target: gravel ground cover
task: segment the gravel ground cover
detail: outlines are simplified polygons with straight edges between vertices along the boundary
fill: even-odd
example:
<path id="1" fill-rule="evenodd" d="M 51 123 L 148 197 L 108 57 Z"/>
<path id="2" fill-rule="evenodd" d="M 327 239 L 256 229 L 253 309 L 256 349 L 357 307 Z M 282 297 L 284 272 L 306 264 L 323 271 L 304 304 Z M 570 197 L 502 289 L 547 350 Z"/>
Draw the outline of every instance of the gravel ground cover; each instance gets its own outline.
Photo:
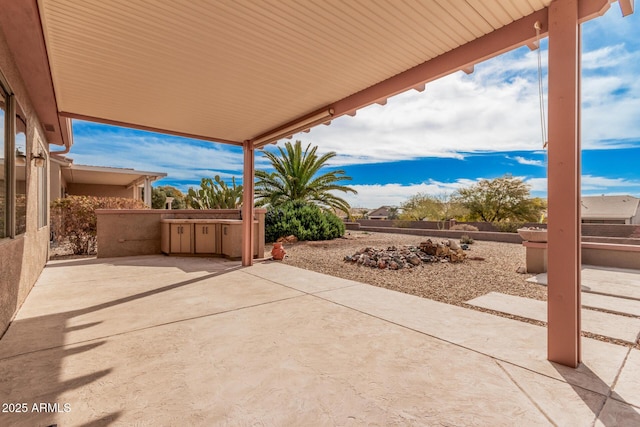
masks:
<path id="1" fill-rule="evenodd" d="M 547 287 L 525 281 L 534 275 L 517 273 L 518 268 L 526 265 L 525 248 L 519 244 L 483 241 L 476 241 L 466 253 L 468 257 L 480 257 L 482 261 L 468 259 L 460 263 L 424 263 L 420 266 L 411 269 L 393 270 L 383 270 L 367 267 L 344 261 L 345 255 L 352 255 L 359 250 L 366 247 L 385 249 L 390 246 L 417 245 L 430 238 L 433 242 L 443 242 L 444 238 L 400 234 L 347 231 L 345 237 L 329 241 L 285 243 L 286 256 L 283 262 L 290 265 L 334 276 L 357 281 L 438 301 L 542 326 L 546 323 L 465 304 L 467 301 L 491 292 L 495 292 L 547 301 Z M 629 347 L 627 343 L 599 335 L 583 332 L 584 336 Z M 640 349 L 640 343 L 634 346 Z"/>
<path id="2" fill-rule="evenodd" d="M 451 304 L 469 307 L 465 302 L 492 291 L 546 301 L 546 287 L 525 281 L 533 275 L 516 273 L 517 268 L 525 266 L 525 249 L 522 245 L 497 242 L 475 241 L 466 252 L 468 257 L 479 257 L 485 260 L 466 260 L 460 263 L 425 263 L 412 269 L 392 270 L 380 270 L 343 261 L 345 255 L 352 255 L 357 251 L 365 247 L 386 248 L 393 245 L 397 247 L 404 245 L 418 246 L 420 242 L 430 239 L 434 242 L 442 242 L 442 238 L 385 233 L 371 233 L 355 231 L 348 231 L 344 238 L 326 241 L 285 244 L 287 255 L 284 262 L 291 265 L 327 274 L 370 284 Z"/>

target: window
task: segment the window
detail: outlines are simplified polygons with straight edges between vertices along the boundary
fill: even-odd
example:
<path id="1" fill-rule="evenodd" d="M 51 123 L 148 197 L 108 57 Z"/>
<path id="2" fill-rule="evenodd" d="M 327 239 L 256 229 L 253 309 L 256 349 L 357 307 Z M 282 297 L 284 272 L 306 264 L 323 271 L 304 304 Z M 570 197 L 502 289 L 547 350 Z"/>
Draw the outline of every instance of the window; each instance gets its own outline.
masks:
<path id="1" fill-rule="evenodd" d="M 19 105 L 16 102 L 15 131 L 15 179 L 16 183 L 15 200 L 15 235 L 26 233 L 27 211 L 27 171 L 30 164 L 26 141 L 26 118 Z"/>
<path id="2" fill-rule="evenodd" d="M 0 239 L 10 237 L 25 233 L 26 229 L 27 183 L 29 160 L 26 139 L 26 120 L 25 115 L 17 104 L 15 97 L 11 92 L 1 73 L 0 76 L 0 201 Z"/>

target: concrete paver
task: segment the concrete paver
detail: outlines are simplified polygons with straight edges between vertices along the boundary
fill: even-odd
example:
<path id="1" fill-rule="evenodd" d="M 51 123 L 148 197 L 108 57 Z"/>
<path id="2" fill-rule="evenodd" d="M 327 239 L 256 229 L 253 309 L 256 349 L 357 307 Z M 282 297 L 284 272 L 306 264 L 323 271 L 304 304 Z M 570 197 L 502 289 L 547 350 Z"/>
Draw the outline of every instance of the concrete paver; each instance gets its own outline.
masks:
<path id="1" fill-rule="evenodd" d="M 361 284 L 360 287 L 350 287 L 318 294 L 321 297 L 374 316 L 421 332 L 489 356 L 572 384 L 602 394 L 606 394 L 617 375 L 627 353 L 627 348 L 591 339 L 582 339 L 584 361 L 577 369 L 572 369 L 546 361 L 546 346 L 547 333 L 546 328 L 473 310 L 467 309 L 381 288 Z"/>
<path id="2" fill-rule="evenodd" d="M 640 317 L 640 300 L 636 300 L 605 295 L 582 292 L 581 296 L 582 306 L 585 307 L 600 309 L 616 313 L 631 315 L 636 317 Z"/>
<path id="3" fill-rule="evenodd" d="M 594 426 L 597 427 L 624 426 L 637 426 L 640 419 L 640 408 L 634 407 L 630 405 L 611 398 L 608 398 Z"/>
<path id="4" fill-rule="evenodd" d="M 581 273 L 581 279 L 582 291 L 633 299 L 640 300 L 640 270 L 635 270 L 611 268 L 588 266 L 583 266 Z M 528 279 L 529 282 L 543 285 L 547 285 L 547 273 L 542 273 Z"/>
<path id="5" fill-rule="evenodd" d="M 583 340 L 585 363 L 575 370 L 545 361 L 545 328 L 349 281 L 329 277 L 277 263 L 238 268 L 236 264 L 224 264 L 212 272 L 211 260 L 189 258 L 180 274 L 180 260 L 171 258 L 166 276 L 148 269 L 167 260 L 166 256 L 141 259 L 77 265 L 60 263 L 48 268 L 0 344 L 0 402 L 45 402 L 61 404 L 61 412 L 0 413 L 0 425 L 315 425 L 593 425 L 597 417 L 611 417 L 638 424 L 640 417 L 620 381 L 620 399 L 606 399 L 629 349 L 592 340 Z"/>
<path id="6" fill-rule="evenodd" d="M 636 349 L 632 349 L 629 354 L 619 377 L 616 383 L 611 397 L 618 400 L 632 404 L 640 408 L 640 351 Z"/>
<path id="7" fill-rule="evenodd" d="M 636 342 L 640 333 L 640 319 L 585 309 L 582 309 L 582 330 L 604 336 L 632 343 Z M 547 322 L 547 302 L 494 292 L 492 292 L 466 302 L 471 305 L 544 322 Z"/>

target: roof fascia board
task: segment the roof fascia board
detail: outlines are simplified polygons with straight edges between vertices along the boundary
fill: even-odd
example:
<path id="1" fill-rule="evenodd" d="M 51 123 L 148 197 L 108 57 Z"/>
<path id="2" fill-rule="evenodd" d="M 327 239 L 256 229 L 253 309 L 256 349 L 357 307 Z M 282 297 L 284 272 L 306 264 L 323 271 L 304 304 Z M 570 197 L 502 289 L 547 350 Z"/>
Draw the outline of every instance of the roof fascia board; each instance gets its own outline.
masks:
<path id="1" fill-rule="evenodd" d="M 70 168 L 77 171 L 89 172 L 106 173 L 114 173 L 126 175 L 143 175 L 151 177 L 153 176 L 158 177 L 166 177 L 168 173 L 161 172 L 139 171 L 140 170 L 130 169 L 118 168 L 99 166 L 82 165 L 74 164 L 70 164 L 69 167 Z"/>
<path id="2" fill-rule="evenodd" d="M 260 148 L 279 139 L 283 138 L 308 129 L 314 126 L 331 121 L 334 115 L 334 111 L 331 109 L 323 109 L 306 115 L 295 120 L 287 123 L 276 128 L 271 131 L 262 134 L 252 139 L 251 142 L 256 148 Z"/>
<path id="3" fill-rule="evenodd" d="M 144 183 L 146 179 L 150 179 L 149 180 L 150 183 L 162 178 L 164 177 L 159 176 L 150 176 L 146 175 L 144 176 L 139 178 L 133 181 L 127 185 L 127 189 L 139 186 Z M 166 174 L 163 175 L 166 176 Z"/>
<path id="4" fill-rule="evenodd" d="M 239 146 L 243 146 L 242 142 L 210 137 L 201 135 L 187 133 L 165 129 L 152 127 L 131 123 L 118 121 L 68 112 L 60 112 L 60 116 L 70 119 L 74 119 L 99 123 L 116 126 L 129 128 L 152 132 L 172 135 L 181 137 L 201 140 Z"/>

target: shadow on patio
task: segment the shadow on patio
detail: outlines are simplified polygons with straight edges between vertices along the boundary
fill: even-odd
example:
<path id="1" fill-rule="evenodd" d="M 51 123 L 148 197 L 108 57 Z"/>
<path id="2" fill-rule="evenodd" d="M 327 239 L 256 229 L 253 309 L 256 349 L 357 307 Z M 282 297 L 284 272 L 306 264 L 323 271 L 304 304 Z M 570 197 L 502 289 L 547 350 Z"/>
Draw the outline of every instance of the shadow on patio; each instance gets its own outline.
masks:
<path id="1" fill-rule="evenodd" d="M 153 256 L 134 258 L 55 261 L 48 266 L 0 344 L 0 401 L 28 403 L 28 414 L 1 414 L 2 425 L 106 425 L 110 424 L 197 425 L 358 425 L 372 423 L 387 425 L 428 425 L 442 423 L 466 425 L 547 425 L 592 425 L 598 416 L 602 425 L 640 424 L 639 384 L 635 378 L 640 371 L 639 351 L 597 341 L 584 339 L 585 363 L 575 371 L 545 361 L 546 332 L 544 328 L 275 263 L 264 263 L 241 269 L 239 263 L 214 259 Z M 69 412 L 39 413 L 31 411 L 33 403 L 68 404 Z"/>

